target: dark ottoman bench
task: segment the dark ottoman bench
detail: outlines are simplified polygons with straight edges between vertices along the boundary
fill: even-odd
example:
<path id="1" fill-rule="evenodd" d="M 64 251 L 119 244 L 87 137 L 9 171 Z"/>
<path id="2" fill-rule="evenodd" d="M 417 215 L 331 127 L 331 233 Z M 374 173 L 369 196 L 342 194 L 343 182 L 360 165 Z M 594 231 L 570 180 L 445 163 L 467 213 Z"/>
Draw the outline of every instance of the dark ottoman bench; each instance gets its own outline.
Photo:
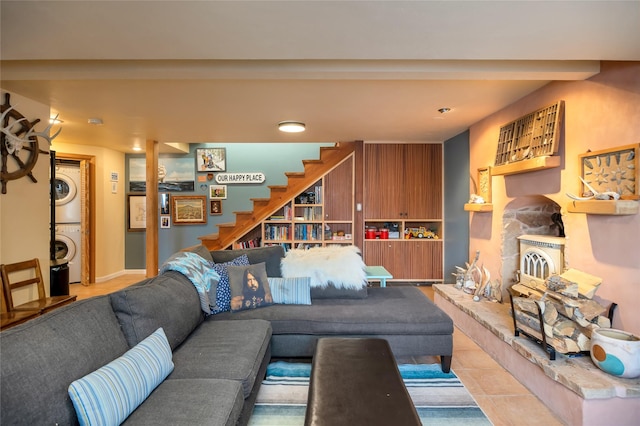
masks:
<path id="1" fill-rule="evenodd" d="M 397 367 L 394 356 L 387 341 L 383 339 L 371 338 L 320 338 L 313 359 L 305 421 L 305 425 L 322 426 L 357 425 L 380 426 L 397 425 L 409 426 L 422 424 Z"/>

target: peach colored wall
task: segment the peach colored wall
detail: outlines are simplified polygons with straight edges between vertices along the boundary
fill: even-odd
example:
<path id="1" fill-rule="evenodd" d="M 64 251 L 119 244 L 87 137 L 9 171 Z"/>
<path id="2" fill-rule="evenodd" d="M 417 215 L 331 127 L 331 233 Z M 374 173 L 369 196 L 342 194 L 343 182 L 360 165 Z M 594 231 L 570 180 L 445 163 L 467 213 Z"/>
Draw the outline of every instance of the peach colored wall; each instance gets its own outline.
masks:
<path id="1" fill-rule="evenodd" d="M 479 249 L 481 262 L 490 270 L 492 277 L 498 277 L 505 282 L 512 277 L 500 277 L 502 212 L 508 203 L 519 197 L 541 194 L 561 205 L 567 238 L 566 253 L 567 266 L 601 277 L 604 281 L 597 292 L 597 298 L 606 306 L 610 301 L 618 304 L 613 326 L 640 335 L 640 316 L 637 311 L 640 306 L 640 214 L 625 216 L 590 215 L 579 213 L 568 213 L 566 209 L 569 202 L 566 192 L 579 193 L 579 155 L 586 152 L 640 143 L 640 62 L 602 62 L 601 73 L 585 81 L 553 82 L 500 111 L 473 125 L 470 129 L 470 173 L 475 176 L 477 168 L 494 164 L 500 127 L 522 116 L 560 100 L 565 100 L 564 141 L 559 150 L 563 162 L 558 168 L 513 175 L 492 177 L 493 213 L 471 213 L 469 259 Z"/>

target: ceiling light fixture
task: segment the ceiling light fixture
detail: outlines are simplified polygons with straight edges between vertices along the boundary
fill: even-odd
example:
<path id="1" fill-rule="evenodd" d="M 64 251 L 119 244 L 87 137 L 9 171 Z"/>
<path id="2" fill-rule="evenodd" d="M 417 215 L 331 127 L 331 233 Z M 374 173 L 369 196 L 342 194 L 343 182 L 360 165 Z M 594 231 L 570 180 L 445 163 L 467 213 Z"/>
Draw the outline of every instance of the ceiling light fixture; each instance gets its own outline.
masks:
<path id="1" fill-rule="evenodd" d="M 95 125 L 100 126 L 98 125 L 103 125 L 103 120 L 99 118 L 89 118 L 88 120 L 88 124 Z"/>
<path id="2" fill-rule="evenodd" d="M 296 121 L 283 121 L 278 124 L 278 126 L 279 130 L 283 132 L 292 133 L 296 133 L 305 131 L 305 123 L 300 122 Z"/>
<path id="3" fill-rule="evenodd" d="M 133 151 L 140 151 L 143 149 L 139 146 L 135 146 L 131 149 L 133 149 Z"/>
<path id="4" fill-rule="evenodd" d="M 61 124 L 64 122 L 58 118 L 57 114 L 55 117 L 51 117 L 49 120 L 49 123 L 55 125 Z"/>
<path id="5" fill-rule="evenodd" d="M 438 109 L 438 113 L 439 112 L 443 114 L 447 113 L 451 111 L 451 108 L 447 107 L 443 107 L 443 108 Z"/>

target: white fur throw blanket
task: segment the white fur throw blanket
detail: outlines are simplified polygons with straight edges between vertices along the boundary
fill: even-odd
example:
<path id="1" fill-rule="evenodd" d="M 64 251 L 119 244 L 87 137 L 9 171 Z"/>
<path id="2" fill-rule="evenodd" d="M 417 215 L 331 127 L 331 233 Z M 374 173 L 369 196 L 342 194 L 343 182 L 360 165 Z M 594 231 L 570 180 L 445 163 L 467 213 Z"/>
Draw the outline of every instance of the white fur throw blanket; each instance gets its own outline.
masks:
<path id="1" fill-rule="evenodd" d="M 307 250 L 299 249 L 294 249 L 287 252 L 281 263 L 282 276 L 286 278 L 293 277 L 311 277 L 311 287 L 326 287 L 331 282 L 337 288 L 361 289 L 367 286 L 365 267 L 358 247 L 350 245 L 336 246 L 316 247 Z"/>

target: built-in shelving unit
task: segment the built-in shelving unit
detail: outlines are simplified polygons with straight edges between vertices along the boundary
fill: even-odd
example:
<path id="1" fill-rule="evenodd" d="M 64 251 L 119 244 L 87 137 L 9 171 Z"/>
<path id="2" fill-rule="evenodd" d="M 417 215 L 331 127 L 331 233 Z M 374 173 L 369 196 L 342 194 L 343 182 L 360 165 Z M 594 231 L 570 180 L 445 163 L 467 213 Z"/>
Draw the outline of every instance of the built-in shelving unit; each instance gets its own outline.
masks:
<path id="1" fill-rule="evenodd" d="M 580 213 L 604 215 L 633 215 L 639 213 L 639 202 L 634 200 L 595 200 L 577 201 L 578 200 L 569 202 L 567 208 L 568 212 L 575 213 Z"/>
<path id="2" fill-rule="evenodd" d="M 364 233 L 365 237 L 363 255 L 366 264 L 384 266 L 393 276 L 394 281 L 419 281 L 442 282 L 443 278 L 444 235 L 442 200 L 442 145 L 438 144 L 365 144 Z"/>
<path id="3" fill-rule="evenodd" d="M 261 246 L 282 245 L 286 250 L 294 248 L 307 248 L 337 244 L 342 245 L 349 245 L 354 244 L 353 232 L 354 228 L 353 203 L 354 196 L 353 177 L 353 157 L 352 156 L 330 172 L 293 199 L 289 200 L 284 206 L 261 223 Z"/>

